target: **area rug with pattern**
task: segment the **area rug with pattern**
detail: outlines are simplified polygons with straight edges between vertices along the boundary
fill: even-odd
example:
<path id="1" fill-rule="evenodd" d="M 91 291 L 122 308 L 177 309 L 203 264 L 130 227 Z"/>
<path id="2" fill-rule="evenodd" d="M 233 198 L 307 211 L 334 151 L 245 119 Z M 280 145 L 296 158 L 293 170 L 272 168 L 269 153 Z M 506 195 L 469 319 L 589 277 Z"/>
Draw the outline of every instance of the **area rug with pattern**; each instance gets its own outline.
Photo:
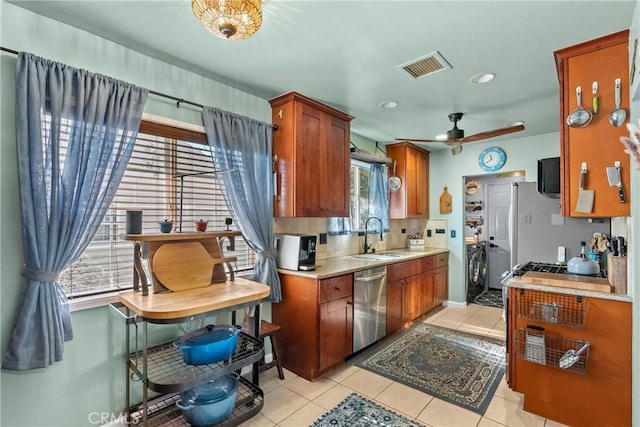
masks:
<path id="1" fill-rule="evenodd" d="M 419 390 L 477 413 L 484 414 L 505 372 L 506 360 L 505 342 L 499 339 L 481 336 L 422 323 L 418 323 L 400 334 L 378 344 L 357 357 L 355 361 L 357 366 Z"/>
<path id="2" fill-rule="evenodd" d="M 316 420 L 311 427 L 368 427 L 372 426 L 381 427 L 419 427 L 423 425 L 387 409 L 374 402 L 355 393 L 351 394 L 329 411 Z"/>

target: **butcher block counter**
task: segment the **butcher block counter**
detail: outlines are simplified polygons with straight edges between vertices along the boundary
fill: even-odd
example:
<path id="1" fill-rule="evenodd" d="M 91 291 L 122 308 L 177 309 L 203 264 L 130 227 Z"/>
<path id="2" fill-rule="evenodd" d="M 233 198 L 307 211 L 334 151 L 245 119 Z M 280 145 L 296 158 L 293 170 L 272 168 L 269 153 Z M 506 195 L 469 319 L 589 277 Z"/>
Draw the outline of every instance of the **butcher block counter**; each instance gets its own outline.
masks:
<path id="1" fill-rule="evenodd" d="M 609 282 L 605 279 L 574 275 L 547 273 L 537 273 L 533 276 L 530 272 L 522 276 L 514 276 L 506 285 L 511 288 L 520 288 L 551 292 L 562 294 L 577 295 L 624 302 L 632 302 L 631 296 L 625 294 L 613 293 L 610 291 L 592 290 L 597 288 L 588 285 L 594 284 L 601 289 L 607 287 Z M 540 280 L 541 277 L 548 280 Z M 561 281 L 564 284 L 560 285 Z"/>
<path id="2" fill-rule="evenodd" d="M 145 296 L 141 292 L 131 291 L 121 293 L 118 298 L 125 306 L 140 316 L 153 321 L 173 320 L 220 310 L 235 309 L 254 305 L 267 299 L 270 294 L 270 289 L 267 285 L 241 278 L 235 278 L 235 280 L 211 285 L 206 287 L 191 289 L 179 292 L 171 292 L 151 293 Z"/>
<path id="3" fill-rule="evenodd" d="M 611 293 L 606 280 L 560 274 L 529 277 L 525 275 L 511 279 L 508 284 L 507 323 L 508 381 L 510 389 L 524 394 L 524 409 L 549 419 L 571 426 L 618 426 L 631 425 L 632 367 L 632 300 L 628 295 Z M 581 351 L 574 364 L 567 363 L 569 350 Z"/>

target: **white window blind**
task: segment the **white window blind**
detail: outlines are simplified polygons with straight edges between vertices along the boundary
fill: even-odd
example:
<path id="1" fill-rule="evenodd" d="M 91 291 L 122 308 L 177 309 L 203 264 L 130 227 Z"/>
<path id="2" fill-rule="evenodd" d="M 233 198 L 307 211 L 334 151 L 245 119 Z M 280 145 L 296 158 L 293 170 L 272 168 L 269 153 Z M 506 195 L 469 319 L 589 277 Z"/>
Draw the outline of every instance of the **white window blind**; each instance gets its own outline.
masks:
<path id="1" fill-rule="evenodd" d="M 174 232 L 180 229 L 180 201 L 182 193 L 182 232 L 195 232 L 195 222 L 199 220 L 209 221 L 207 231 L 226 230 L 225 219 L 232 216 L 226 206 L 222 187 L 212 163 L 211 152 L 204 134 L 143 121 L 135 144 L 135 148 L 122 181 L 99 230 L 83 254 L 64 274 L 61 283 L 68 297 L 72 298 L 130 288 L 133 280 L 133 242 L 120 239 L 126 228 L 126 210 L 143 210 L 143 233 L 159 233 L 159 223 L 166 219 L 174 222 Z M 230 251 L 227 244 L 223 245 L 224 256 L 237 256 L 236 270 L 252 269 L 255 261 L 255 255 L 242 238 L 236 238 L 234 251 Z M 231 229 L 236 231 L 235 219 Z"/>

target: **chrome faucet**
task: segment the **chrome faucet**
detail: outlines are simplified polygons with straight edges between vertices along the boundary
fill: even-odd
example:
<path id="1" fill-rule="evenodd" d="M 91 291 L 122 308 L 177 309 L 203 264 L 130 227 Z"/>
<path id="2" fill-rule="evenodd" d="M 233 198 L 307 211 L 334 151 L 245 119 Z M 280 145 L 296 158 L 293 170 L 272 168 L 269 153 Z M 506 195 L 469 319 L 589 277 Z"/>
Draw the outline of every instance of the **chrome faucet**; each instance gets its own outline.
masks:
<path id="1" fill-rule="evenodd" d="M 380 236 L 379 241 L 383 241 L 383 226 L 382 221 L 380 218 L 376 217 L 370 217 L 366 220 L 365 225 L 365 229 L 364 248 L 364 252 L 365 254 L 369 252 L 369 246 L 367 241 L 368 237 L 368 225 L 370 220 L 374 219 L 379 221 L 380 223 Z"/>

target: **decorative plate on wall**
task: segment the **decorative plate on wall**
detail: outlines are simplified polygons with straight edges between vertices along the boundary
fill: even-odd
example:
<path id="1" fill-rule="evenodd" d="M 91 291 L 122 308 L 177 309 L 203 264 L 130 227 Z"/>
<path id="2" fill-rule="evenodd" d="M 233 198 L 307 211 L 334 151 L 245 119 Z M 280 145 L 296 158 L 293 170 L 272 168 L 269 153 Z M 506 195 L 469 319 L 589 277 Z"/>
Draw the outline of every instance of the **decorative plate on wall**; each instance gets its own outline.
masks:
<path id="1" fill-rule="evenodd" d="M 476 180 L 470 180 L 466 182 L 465 187 L 465 192 L 466 194 L 471 195 L 475 194 L 479 192 L 481 188 L 481 184 Z"/>

